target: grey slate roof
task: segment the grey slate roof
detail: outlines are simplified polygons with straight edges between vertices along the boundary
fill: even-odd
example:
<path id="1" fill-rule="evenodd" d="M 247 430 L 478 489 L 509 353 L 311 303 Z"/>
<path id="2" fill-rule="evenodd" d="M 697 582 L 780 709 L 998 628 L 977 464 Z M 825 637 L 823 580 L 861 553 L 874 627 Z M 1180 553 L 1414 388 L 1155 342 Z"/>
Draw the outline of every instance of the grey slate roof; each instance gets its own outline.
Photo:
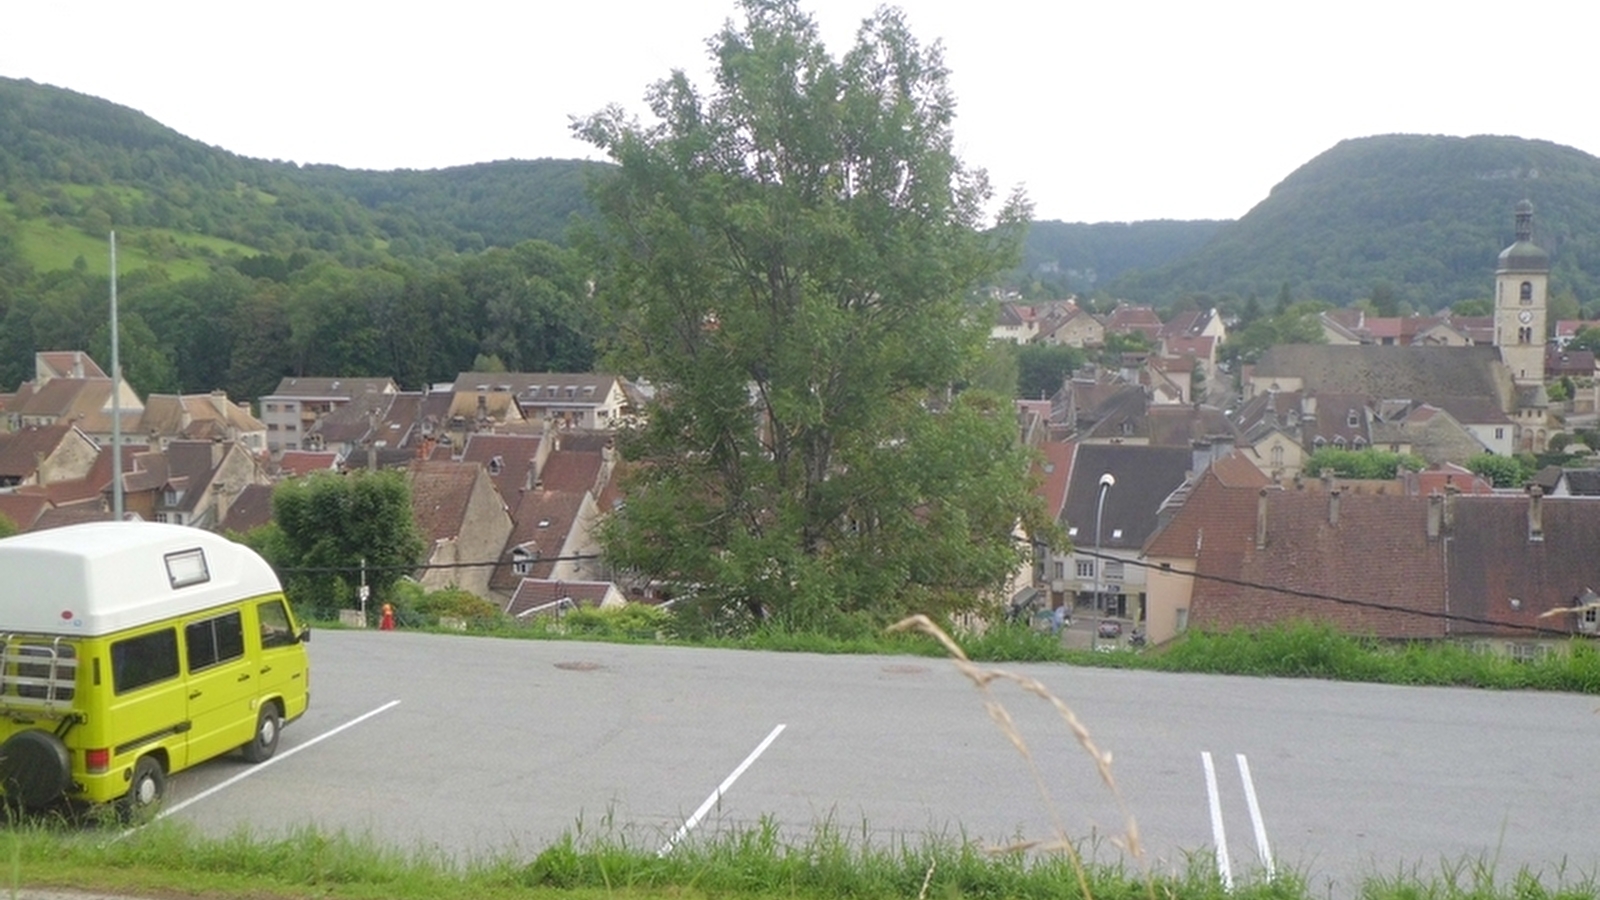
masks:
<path id="1" fill-rule="evenodd" d="M 1359 394 L 1382 399 L 1403 398 L 1433 401 L 1448 397 L 1479 396 L 1501 398 L 1507 383 L 1495 371 L 1500 362 L 1497 347 L 1472 347 L 1285 344 L 1269 348 L 1255 367 L 1254 378 L 1301 378 L 1306 389 L 1320 393 Z"/>
<path id="2" fill-rule="evenodd" d="M 1193 462 L 1190 449 L 1120 444 L 1079 444 L 1072 463 L 1071 474 L 1063 515 L 1065 525 L 1079 529 L 1073 541 L 1080 547 L 1094 547 L 1100 477 L 1109 472 L 1115 479 L 1115 485 L 1106 492 L 1099 545 L 1105 549 L 1138 550 L 1158 526 L 1157 514 L 1166 498 L 1183 484 Z"/>

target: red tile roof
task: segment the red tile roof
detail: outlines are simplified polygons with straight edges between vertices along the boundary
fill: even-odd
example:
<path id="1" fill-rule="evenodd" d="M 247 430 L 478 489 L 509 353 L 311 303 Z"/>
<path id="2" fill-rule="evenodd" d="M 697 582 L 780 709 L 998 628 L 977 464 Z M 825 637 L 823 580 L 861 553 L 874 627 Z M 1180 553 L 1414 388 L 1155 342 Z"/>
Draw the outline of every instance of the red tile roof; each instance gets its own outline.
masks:
<path id="1" fill-rule="evenodd" d="M 1257 548 L 1258 516 L 1242 521 L 1236 508 L 1230 518 L 1208 521 L 1197 563 L 1196 578 L 1189 617 L 1190 627 L 1212 630 L 1258 627 L 1295 619 L 1325 622 L 1345 632 L 1386 637 L 1435 638 L 1444 636 L 1445 588 L 1444 541 L 1427 537 L 1427 498 L 1394 494 L 1349 494 L 1316 490 L 1268 490 L 1256 498 L 1265 509 L 1265 543 Z M 1338 523 L 1332 521 L 1335 502 Z"/>

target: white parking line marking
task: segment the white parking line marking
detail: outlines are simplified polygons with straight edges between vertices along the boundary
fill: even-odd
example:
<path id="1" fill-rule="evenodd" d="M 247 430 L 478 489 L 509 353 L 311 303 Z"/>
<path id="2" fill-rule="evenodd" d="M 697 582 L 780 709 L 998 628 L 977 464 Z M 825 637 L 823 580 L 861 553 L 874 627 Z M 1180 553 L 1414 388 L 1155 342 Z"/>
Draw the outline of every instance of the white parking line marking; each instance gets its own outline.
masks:
<path id="1" fill-rule="evenodd" d="M 1246 756 L 1242 754 L 1237 754 L 1237 763 L 1243 783 L 1247 802 L 1254 830 L 1258 851 L 1264 865 L 1267 877 L 1271 879 L 1275 874 L 1274 866 L 1266 831 Z"/>
<path id="2" fill-rule="evenodd" d="M 1214 844 L 1216 849 L 1218 870 L 1226 890 L 1231 891 L 1233 887 L 1231 868 L 1217 784 L 1216 772 L 1211 753 L 1207 751 L 1202 751 L 1202 761 L 1204 766 Z"/>
<path id="3" fill-rule="evenodd" d="M 149 824 L 171 815 L 275 764 L 297 753 L 398 705 L 401 701 L 396 699 L 338 726 L 263 762 L 252 766 L 236 775 L 184 801 L 162 809 L 145 824 Z M 142 825 L 123 831 L 111 840 L 119 840 L 137 831 Z"/>
<path id="4" fill-rule="evenodd" d="M 658 852 L 658 856 L 665 856 L 693 829 L 731 787 L 734 783 L 776 739 L 786 729 L 786 724 L 779 724 L 773 730 L 730 774 L 685 822 Z"/>

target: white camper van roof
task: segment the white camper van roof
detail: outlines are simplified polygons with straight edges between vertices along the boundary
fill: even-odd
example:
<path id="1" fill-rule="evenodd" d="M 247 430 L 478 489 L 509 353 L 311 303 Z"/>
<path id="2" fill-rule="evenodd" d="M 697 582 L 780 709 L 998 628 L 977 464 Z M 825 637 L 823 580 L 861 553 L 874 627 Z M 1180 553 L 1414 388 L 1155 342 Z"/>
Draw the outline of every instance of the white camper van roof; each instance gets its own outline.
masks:
<path id="1" fill-rule="evenodd" d="M 97 522 L 22 534 L 0 540 L 0 633 L 19 632 L 82 636 L 104 635 L 146 623 L 210 608 L 230 601 L 280 592 L 281 588 L 274 571 L 255 551 L 208 531 L 190 527 L 146 522 Z"/>

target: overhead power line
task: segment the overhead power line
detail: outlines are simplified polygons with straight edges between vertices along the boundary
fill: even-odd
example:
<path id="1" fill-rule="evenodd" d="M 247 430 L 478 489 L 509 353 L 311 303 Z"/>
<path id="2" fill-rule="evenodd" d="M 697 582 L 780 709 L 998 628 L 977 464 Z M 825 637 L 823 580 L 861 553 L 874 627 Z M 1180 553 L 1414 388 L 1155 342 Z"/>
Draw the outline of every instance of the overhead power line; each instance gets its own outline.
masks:
<path id="1" fill-rule="evenodd" d="M 1449 612 L 1421 610 L 1390 603 L 1358 599 L 1313 591 L 1260 583 L 1218 575 L 1195 572 L 1183 572 L 1140 560 L 1132 560 L 1074 547 L 1073 553 L 1102 560 L 1111 560 L 1145 569 L 1174 573 L 1196 579 L 1209 581 L 1303 599 L 1322 601 L 1359 608 L 1399 613 L 1426 618 L 1483 625 L 1530 632 L 1541 635 L 1568 637 L 1573 636 L 1572 632 L 1541 626 Z"/>

